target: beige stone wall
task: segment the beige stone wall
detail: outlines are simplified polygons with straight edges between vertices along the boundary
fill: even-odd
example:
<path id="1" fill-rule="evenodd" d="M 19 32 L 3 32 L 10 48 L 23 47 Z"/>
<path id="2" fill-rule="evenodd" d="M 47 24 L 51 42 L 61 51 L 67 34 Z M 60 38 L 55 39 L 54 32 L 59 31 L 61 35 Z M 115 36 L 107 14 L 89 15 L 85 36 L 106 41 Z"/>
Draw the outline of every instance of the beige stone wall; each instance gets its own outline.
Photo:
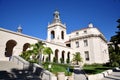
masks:
<path id="1" fill-rule="evenodd" d="M 17 43 L 16 46 L 14 46 L 12 55 L 18 55 L 16 56 L 20 55 L 23 50 L 23 45 L 26 43 L 32 44 L 37 42 L 38 41 L 37 37 L 36 39 L 29 36 L 24 35 L 20 33 L 14 32 L 8 30 L 2 29 L 0 27 L 0 60 L 9 60 L 9 57 L 5 57 L 5 52 L 6 44 L 9 40 L 13 40 Z"/>

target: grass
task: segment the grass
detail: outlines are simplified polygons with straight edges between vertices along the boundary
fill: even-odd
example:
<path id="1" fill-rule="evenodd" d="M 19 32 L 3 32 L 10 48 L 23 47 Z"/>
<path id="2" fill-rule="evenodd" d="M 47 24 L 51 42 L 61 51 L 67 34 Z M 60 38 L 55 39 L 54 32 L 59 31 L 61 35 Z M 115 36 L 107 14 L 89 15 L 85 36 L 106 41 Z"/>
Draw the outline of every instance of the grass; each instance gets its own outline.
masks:
<path id="1" fill-rule="evenodd" d="M 112 67 L 105 66 L 101 64 L 93 64 L 91 65 L 84 65 L 83 70 L 84 68 L 85 73 L 90 74 L 95 74 L 100 73 L 104 71 L 112 68 Z"/>
<path id="2" fill-rule="evenodd" d="M 68 76 L 72 75 L 73 70 L 73 66 L 69 66 L 68 64 L 64 64 L 50 63 L 43 63 L 44 68 L 48 70 L 56 75 L 59 73 L 57 72 L 64 72 L 66 76 Z M 48 65 L 51 64 L 51 68 L 49 70 Z M 69 67 L 70 68 L 68 73 L 67 69 Z"/>

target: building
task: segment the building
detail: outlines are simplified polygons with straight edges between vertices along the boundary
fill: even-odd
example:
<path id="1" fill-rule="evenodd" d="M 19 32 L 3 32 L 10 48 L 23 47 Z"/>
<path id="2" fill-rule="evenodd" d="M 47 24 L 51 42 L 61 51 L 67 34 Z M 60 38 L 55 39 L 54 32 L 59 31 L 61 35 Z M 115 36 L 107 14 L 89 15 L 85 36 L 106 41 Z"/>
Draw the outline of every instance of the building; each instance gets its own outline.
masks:
<path id="1" fill-rule="evenodd" d="M 9 60 L 9 59 L 12 55 L 16 55 L 16 56 L 20 55 L 22 51 L 24 51 L 28 48 L 30 44 L 33 44 L 39 41 L 44 41 L 48 47 L 51 47 L 53 51 L 53 54 L 49 55 L 50 61 L 53 61 L 53 58 L 56 57 L 59 64 L 61 57 L 63 60 L 65 64 L 67 60 L 68 60 L 72 61 L 73 57 L 73 53 L 74 54 L 79 51 L 83 59 L 83 63 L 91 64 L 94 63 L 105 63 L 109 61 L 109 57 L 108 50 L 107 42 L 104 36 L 98 29 L 94 27 L 92 23 L 89 24 L 86 28 L 75 31 L 71 32 L 73 33 L 67 34 L 67 32 L 66 25 L 62 23 L 61 18 L 60 20 L 60 15 L 58 11 L 55 11 L 53 17 L 54 17 L 52 22 L 49 25 L 48 23 L 47 34 L 47 40 L 41 40 L 37 38 L 26 35 L 21 33 L 22 31 L 22 29 L 19 25 L 17 33 L 15 32 L 1 28 L 0 29 L 0 60 Z M 44 57 L 44 61 L 47 56 L 43 56 Z"/>

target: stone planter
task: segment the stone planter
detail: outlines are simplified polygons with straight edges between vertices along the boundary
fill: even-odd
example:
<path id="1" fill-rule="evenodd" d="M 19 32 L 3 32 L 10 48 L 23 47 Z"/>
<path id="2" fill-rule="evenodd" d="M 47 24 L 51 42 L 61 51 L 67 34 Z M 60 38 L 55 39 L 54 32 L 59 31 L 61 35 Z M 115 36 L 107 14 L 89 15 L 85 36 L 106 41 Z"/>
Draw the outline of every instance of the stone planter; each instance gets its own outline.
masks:
<path id="1" fill-rule="evenodd" d="M 68 76 L 68 79 L 66 80 L 74 80 L 73 77 L 74 76 Z"/>
<path id="2" fill-rule="evenodd" d="M 65 80 L 65 76 L 64 72 L 58 72 L 57 79 L 60 80 Z"/>

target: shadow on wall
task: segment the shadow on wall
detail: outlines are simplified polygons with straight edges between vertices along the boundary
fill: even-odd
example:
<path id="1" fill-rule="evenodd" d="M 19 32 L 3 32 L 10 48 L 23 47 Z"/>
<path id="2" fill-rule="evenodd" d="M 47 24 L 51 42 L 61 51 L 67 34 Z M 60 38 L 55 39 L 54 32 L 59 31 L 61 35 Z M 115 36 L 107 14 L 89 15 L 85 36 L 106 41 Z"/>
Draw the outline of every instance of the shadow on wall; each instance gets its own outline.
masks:
<path id="1" fill-rule="evenodd" d="M 38 66 L 34 72 L 33 67 L 32 63 L 31 65 L 30 63 L 29 67 L 23 70 L 20 70 L 15 68 L 11 69 L 11 72 L 3 71 L 5 70 L 1 71 L 0 72 L 0 80 L 43 80 L 41 78 L 43 70 L 43 69 L 39 67 Z"/>

